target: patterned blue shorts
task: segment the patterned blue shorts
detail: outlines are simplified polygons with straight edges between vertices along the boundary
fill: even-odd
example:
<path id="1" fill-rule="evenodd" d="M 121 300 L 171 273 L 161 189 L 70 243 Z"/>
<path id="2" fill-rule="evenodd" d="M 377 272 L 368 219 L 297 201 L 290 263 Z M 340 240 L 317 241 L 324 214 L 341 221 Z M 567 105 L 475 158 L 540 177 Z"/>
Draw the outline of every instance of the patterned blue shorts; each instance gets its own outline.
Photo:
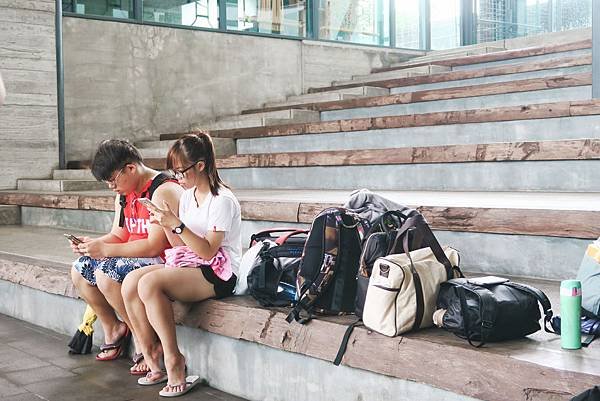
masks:
<path id="1" fill-rule="evenodd" d="M 150 258 L 131 258 L 119 257 L 100 259 L 93 259 L 87 256 L 82 256 L 73 263 L 73 267 L 82 275 L 84 279 L 94 286 L 96 285 L 96 280 L 95 273 L 97 269 L 103 272 L 109 277 L 117 282 L 122 283 L 126 275 L 132 271 L 145 266 L 160 264 L 164 263 L 162 259 L 158 257 Z"/>

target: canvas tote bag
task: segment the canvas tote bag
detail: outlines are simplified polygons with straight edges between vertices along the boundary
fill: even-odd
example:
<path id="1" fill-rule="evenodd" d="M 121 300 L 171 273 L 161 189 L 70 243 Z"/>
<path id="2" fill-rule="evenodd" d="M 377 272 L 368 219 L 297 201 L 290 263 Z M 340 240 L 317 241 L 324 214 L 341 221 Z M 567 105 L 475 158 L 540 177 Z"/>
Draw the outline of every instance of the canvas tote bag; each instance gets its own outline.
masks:
<path id="1" fill-rule="evenodd" d="M 445 266 L 436 257 L 430 248 L 422 248 L 408 253 L 388 255 L 377 259 L 374 265 L 367 292 L 363 315 L 363 319 L 365 326 L 384 335 L 393 337 L 408 331 L 432 326 L 440 284 L 451 278 Z M 452 276 L 460 277 L 459 262 L 459 254 L 455 249 L 448 247 L 443 247 L 443 251 L 453 268 Z"/>

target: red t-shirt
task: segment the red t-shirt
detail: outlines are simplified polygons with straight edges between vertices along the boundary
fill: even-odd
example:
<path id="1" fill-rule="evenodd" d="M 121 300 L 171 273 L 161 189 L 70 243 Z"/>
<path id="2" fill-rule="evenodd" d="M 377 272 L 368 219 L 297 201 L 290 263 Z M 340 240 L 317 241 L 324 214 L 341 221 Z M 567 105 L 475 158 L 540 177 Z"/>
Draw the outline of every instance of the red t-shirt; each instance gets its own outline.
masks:
<path id="1" fill-rule="evenodd" d="M 127 242 L 148 238 L 148 230 L 150 226 L 149 215 L 149 211 L 144 205 L 137 201 L 138 198 L 144 197 L 148 197 L 148 191 L 154 179 L 151 179 L 145 184 L 140 193 L 134 192 L 126 195 L 126 205 L 124 209 L 124 228 L 128 235 Z M 160 256 L 164 259 L 165 257 L 164 250 L 162 250 Z M 164 182 L 177 182 L 176 180 L 169 179 Z M 166 249 L 171 248 L 169 244 Z"/>
<path id="2" fill-rule="evenodd" d="M 149 212 L 147 208 L 139 202 L 137 202 L 137 199 L 145 196 L 153 180 L 149 180 L 142 189 L 141 193 L 132 192 L 126 196 L 126 205 L 124 209 L 124 217 L 125 215 L 124 227 L 128 234 L 127 242 L 148 238 L 148 230 L 150 226 L 149 216 Z"/>

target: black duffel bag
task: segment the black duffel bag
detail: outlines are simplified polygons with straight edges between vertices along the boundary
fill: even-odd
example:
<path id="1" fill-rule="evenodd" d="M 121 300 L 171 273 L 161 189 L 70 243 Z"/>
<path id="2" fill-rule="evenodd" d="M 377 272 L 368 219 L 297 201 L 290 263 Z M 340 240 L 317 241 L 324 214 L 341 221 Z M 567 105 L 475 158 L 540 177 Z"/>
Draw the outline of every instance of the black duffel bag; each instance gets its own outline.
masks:
<path id="1" fill-rule="evenodd" d="M 247 276 L 248 292 L 264 307 L 287 306 L 292 304 L 295 298 L 295 285 L 302 254 L 309 230 L 283 228 L 266 230 L 253 235 L 251 239 L 251 245 L 261 247 Z M 280 233 L 280 237 L 274 237 L 272 233 Z"/>
<path id="2" fill-rule="evenodd" d="M 441 318 L 434 317 L 434 321 L 445 329 L 467 340 L 473 346 L 479 347 L 485 343 L 521 338 L 540 330 L 539 321 L 541 317 L 538 302 L 541 304 L 544 314 L 544 322 L 545 330 L 552 333 L 549 324 L 552 317 L 551 305 L 546 295 L 540 290 L 524 284 L 515 283 L 498 277 L 489 276 L 472 279 L 459 278 L 450 280 L 441 284 L 437 302 L 438 313 L 440 309 L 445 310 Z"/>

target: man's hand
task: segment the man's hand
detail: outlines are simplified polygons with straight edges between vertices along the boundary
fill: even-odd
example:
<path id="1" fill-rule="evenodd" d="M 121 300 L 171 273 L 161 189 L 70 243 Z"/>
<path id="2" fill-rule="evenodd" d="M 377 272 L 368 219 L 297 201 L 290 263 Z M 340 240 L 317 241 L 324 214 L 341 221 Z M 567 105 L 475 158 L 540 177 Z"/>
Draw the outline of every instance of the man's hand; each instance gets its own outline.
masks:
<path id="1" fill-rule="evenodd" d="M 80 251 L 79 246 L 81 244 L 76 244 L 70 241 L 69 242 L 72 251 L 76 254 L 82 256 L 84 256 L 84 254 Z M 82 240 L 84 244 L 85 243 L 88 242 L 92 240 L 91 238 L 86 236 L 82 237 L 77 237 Z"/>
<path id="2" fill-rule="evenodd" d="M 84 238 L 84 243 L 77 245 L 79 253 L 84 256 L 88 256 L 94 259 L 101 259 L 107 257 L 105 250 L 105 243 L 100 240 L 90 240 L 89 238 L 85 237 L 87 240 L 86 242 Z"/>

